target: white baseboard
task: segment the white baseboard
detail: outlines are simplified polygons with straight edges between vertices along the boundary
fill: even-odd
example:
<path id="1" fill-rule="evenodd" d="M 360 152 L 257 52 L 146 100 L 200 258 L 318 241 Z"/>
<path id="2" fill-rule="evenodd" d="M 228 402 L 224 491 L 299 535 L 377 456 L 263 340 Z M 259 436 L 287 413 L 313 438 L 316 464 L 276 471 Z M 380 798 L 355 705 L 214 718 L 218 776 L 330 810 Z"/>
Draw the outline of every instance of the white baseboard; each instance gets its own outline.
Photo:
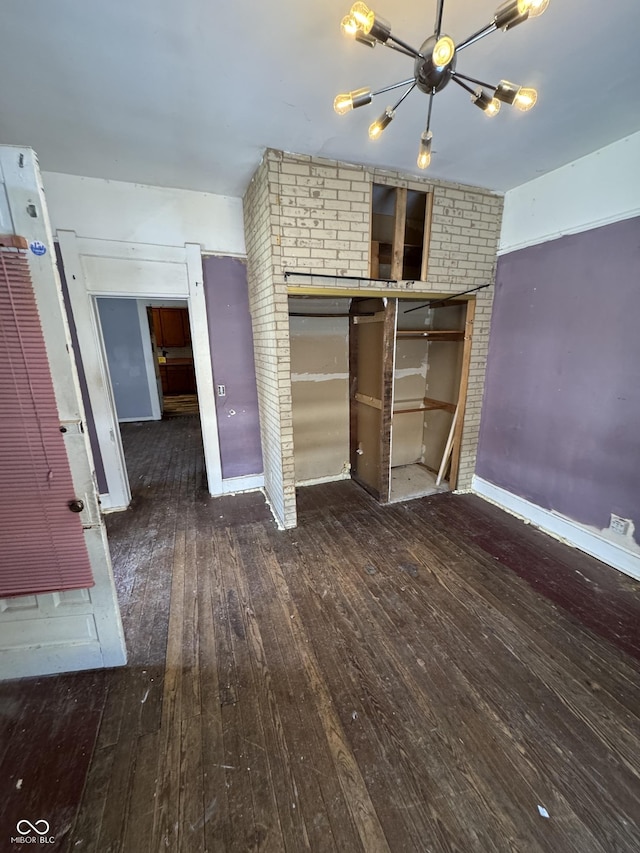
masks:
<path id="1" fill-rule="evenodd" d="M 264 485 L 264 474 L 257 475 L 249 475 L 225 479 L 222 480 L 221 490 L 211 496 L 218 496 L 258 490 L 262 489 Z"/>
<path id="2" fill-rule="evenodd" d="M 585 526 L 557 513 L 540 507 L 481 478 L 474 476 L 472 480 L 472 492 L 478 495 L 539 528 L 543 531 L 584 552 L 600 560 L 610 566 L 640 581 L 640 550 L 637 554 L 621 545 L 604 537 L 597 529 Z"/>

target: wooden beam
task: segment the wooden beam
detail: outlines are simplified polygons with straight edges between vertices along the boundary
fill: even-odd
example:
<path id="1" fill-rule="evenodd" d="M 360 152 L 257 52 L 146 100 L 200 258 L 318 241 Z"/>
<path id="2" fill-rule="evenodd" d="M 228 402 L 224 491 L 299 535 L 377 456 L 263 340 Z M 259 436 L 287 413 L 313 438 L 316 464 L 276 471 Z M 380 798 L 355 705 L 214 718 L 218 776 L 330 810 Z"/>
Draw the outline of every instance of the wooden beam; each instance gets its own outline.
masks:
<path id="1" fill-rule="evenodd" d="M 454 413 L 456 409 L 456 404 L 444 401 L 441 401 L 431 398 L 424 397 L 423 401 L 425 408 L 431 410 L 435 409 L 439 409 Z"/>
<path id="2" fill-rule="evenodd" d="M 385 309 L 385 317 L 383 334 L 382 397 L 382 410 L 380 440 L 380 501 L 384 503 L 388 502 L 390 497 L 391 469 L 391 436 L 393 397 L 393 389 L 395 357 L 398 298 L 388 300 Z"/>
<path id="3" fill-rule="evenodd" d="M 458 420 L 458 409 L 456 408 L 445 447 L 441 463 L 436 480 L 436 485 L 440 485 L 447 469 L 449 460 L 452 452 L 454 437 Z"/>
<path id="4" fill-rule="evenodd" d="M 406 211 L 407 189 L 404 187 L 396 187 L 394 232 L 392 258 L 390 275 L 392 279 L 402 280 L 403 276 L 404 246 L 404 242 L 406 218 Z"/>
<path id="5" fill-rule="evenodd" d="M 370 277 L 373 279 L 379 279 L 379 269 L 380 245 L 379 241 L 371 240 L 370 256 Z"/>
<path id="6" fill-rule="evenodd" d="M 476 304 L 476 298 L 471 298 L 467 303 L 462 367 L 458 401 L 458 415 L 454 437 L 452 455 L 450 479 L 450 486 L 451 490 L 456 489 L 460 462 L 461 444 L 464 422 L 464 417 L 468 387 L 473 334 L 473 326 Z"/>
<path id="7" fill-rule="evenodd" d="M 383 406 L 382 404 L 382 400 L 374 397 L 357 392 L 353 395 L 353 399 L 358 402 L 376 409 L 382 410 Z"/>
<path id="8" fill-rule="evenodd" d="M 432 190 L 431 192 L 427 193 L 425 205 L 425 221 L 423 237 L 423 247 L 421 269 L 421 280 L 426 282 L 428 275 L 429 252 L 430 244 L 430 238 L 433 214 L 433 206 L 434 194 Z"/>

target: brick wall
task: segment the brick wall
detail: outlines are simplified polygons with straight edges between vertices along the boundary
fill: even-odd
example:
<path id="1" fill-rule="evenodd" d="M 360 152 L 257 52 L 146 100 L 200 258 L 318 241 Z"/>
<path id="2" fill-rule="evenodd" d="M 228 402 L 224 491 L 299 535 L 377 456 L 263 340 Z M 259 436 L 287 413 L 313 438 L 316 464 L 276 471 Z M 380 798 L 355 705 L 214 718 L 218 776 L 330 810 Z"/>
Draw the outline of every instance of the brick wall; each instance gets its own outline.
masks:
<path id="1" fill-rule="evenodd" d="M 395 295 L 430 292 L 440 294 L 459 292 L 494 280 L 503 198 L 480 188 L 410 178 L 400 173 L 268 150 L 244 198 L 251 301 L 256 347 L 256 368 L 261 412 L 266 491 L 283 526 L 296 526 L 287 300 L 284 270 L 312 271 L 338 277 L 334 280 L 316 279 L 312 286 L 351 289 L 380 289 L 380 284 L 339 279 L 344 276 L 369 276 L 371 183 L 384 183 L 420 191 L 433 190 L 434 200 L 427 282 L 402 282 L 388 288 Z M 478 292 L 467 403 L 461 453 L 458 488 L 468 488 L 474 471 L 493 290 Z"/>

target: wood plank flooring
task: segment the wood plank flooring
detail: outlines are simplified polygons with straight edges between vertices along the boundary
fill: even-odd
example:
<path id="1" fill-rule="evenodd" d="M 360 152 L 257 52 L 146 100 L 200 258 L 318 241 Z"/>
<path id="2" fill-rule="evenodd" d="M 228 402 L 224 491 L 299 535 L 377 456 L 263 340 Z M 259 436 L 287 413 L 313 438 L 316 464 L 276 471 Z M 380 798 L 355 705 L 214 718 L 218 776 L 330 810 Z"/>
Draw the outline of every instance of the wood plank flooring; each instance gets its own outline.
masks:
<path id="1" fill-rule="evenodd" d="M 524 525 L 474 496 L 439 495 L 383 508 L 350 481 L 299 490 L 299 528 L 278 532 L 260 494 L 211 499 L 204 488 L 198 418 L 182 417 L 160 423 L 128 424 L 122 431 L 134 499 L 132 508 L 107 520 L 129 651 L 129 665 L 116 671 L 39 679 L 39 704 L 69 685 L 94 690 L 103 713 L 76 818 L 52 849 L 101 853 L 160 851 L 365 851 L 609 853 L 640 850 L 640 591 L 636 583 Z M 30 697 L 4 732 L 10 737 L 39 710 Z M 57 808 L 54 787 L 44 780 L 40 808 Z M 55 752 L 58 735 L 40 731 L 38 748 Z"/>

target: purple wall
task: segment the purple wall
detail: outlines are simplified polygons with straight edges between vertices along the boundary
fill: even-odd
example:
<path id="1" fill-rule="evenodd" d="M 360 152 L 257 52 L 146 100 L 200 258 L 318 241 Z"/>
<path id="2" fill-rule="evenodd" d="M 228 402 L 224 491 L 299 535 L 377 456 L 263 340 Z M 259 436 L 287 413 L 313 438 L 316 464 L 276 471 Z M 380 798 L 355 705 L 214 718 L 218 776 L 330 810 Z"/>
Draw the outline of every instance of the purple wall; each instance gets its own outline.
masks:
<path id="1" fill-rule="evenodd" d="M 223 257 L 204 257 L 203 261 L 205 294 L 214 380 L 215 385 L 222 384 L 226 385 L 226 397 L 216 397 L 216 402 L 223 478 L 263 473 L 251 319 L 249 309 L 246 264 L 239 259 Z"/>
<path id="2" fill-rule="evenodd" d="M 517 251 L 499 258 L 476 472 L 481 477 L 544 508 L 554 510 L 581 523 L 601 528 L 608 527 L 610 512 L 635 521 L 637 542 L 640 536 L 640 217 Z"/>

